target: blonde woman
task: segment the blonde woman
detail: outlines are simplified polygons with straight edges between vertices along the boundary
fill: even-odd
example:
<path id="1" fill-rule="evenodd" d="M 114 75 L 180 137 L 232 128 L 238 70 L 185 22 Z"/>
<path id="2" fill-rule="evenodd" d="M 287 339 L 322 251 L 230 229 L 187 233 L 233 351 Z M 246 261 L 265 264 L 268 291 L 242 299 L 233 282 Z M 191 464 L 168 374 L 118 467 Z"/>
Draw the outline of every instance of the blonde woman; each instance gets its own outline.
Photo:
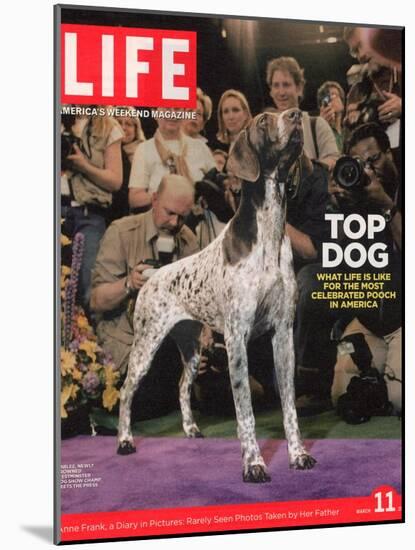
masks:
<path id="1" fill-rule="evenodd" d="M 228 151 L 230 146 L 236 139 L 238 135 L 243 129 L 247 127 L 252 118 L 251 111 L 247 100 L 244 94 L 238 90 L 229 89 L 224 92 L 219 100 L 218 109 L 218 129 L 217 138 L 219 143 L 217 148 Z"/>
<path id="2" fill-rule="evenodd" d="M 79 145 L 74 144 L 71 151 L 66 160 L 70 162 L 70 170 L 67 175 L 71 192 L 68 202 L 62 206 L 62 215 L 65 219 L 69 232 L 73 235 L 79 232 L 84 235 L 84 249 L 80 273 L 79 288 L 79 299 L 84 308 L 88 312 L 91 282 L 91 271 L 95 261 L 100 241 L 106 229 L 106 219 L 112 200 L 112 194 L 122 186 L 122 179 L 121 141 L 123 137 L 123 132 L 118 122 L 113 117 L 96 115 L 76 121 L 81 125 Z"/>
<path id="3" fill-rule="evenodd" d="M 131 165 L 131 163 L 137 146 L 146 139 L 143 131 L 139 117 L 130 115 L 132 116 L 124 116 L 116 117 L 116 119 L 119 123 L 124 133 L 124 136 L 122 140 L 122 150 L 126 155 Z M 123 108 L 128 109 L 128 106 Z"/>
<path id="4" fill-rule="evenodd" d="M 121 116 L 116 118 L 120 125 L 124 133 L 122 140 L 122 151 L 123 177 L 123 182 L 120 190 L 113 194 L 113 200 L 109 214 L 109 221 L 113 221 L 130 214 L 130 210 L 128 198 L 129 190 L 128 186 L 131 170 L 132 161 L 136 150 L 139 144 L 145 141 L 145 137 L 140 120 L 137 116 Z M 124 107 L 127 111 L 129 107 Z"/>

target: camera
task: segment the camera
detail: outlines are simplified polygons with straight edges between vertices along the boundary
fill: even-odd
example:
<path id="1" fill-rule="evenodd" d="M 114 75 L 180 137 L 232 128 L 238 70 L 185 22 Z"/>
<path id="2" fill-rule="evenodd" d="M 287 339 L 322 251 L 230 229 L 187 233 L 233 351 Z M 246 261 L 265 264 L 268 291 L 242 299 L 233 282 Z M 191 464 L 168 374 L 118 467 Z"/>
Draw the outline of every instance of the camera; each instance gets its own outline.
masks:
<path id="1" fill-rule="evenodd" d="M 371 122 L 378 124 L 383 127 L 389 125 L 380 121 L 378 111 L 379 107 L 383 104 L 384 100 L 379 97 L 370 78 L 365 74 L 362 79 L 354 85 L 349 94 L 348 100 L 349 104 L 357 104 L 356 109 L 358 115 L 353 117 L 355 119 L 351 123 L 347 115 L 344 121 L 344 125 L 350 132 L 362 125 Z"/>
<path id="2" fill-rule="evenodd" d="M 164 266 L 169 264 L 173 261 L 173 257 L 175 249 L 175 241 L 173 236 L 167 235 L 159 235 L 157 240 L 156 245 L 158 252 L 159 259 L 146 259 L 143 263 L 149 266 L 149 268 L 143 271 L 143 276 L 147 278 L 151 277 L 157 270 Z"/>
<path id="3" fill-rule="evenodd" d="M 336 163 L 333 172 L 333 178 L 338 185 L 344 189 L 349 190 L 353 190 L 360 189 L 370 184 L 370 180 L 364 169 L 366 164 L 358 157 L 354 157 L 345 155 L 339 158 Z"/>
<path id="4" fill-rule="evenodd" d="M 147 259 L 141 263 L 148 265 L 149 267 L 142 272 L 143 276 L 147 278 L 147 279 L 151 277 L 157 270 L 163 266 L 162 262 L 158 260 L 151 259 Z"/>
<path id="5" fill-rule="evenodd" d="M 228 204 L 225 198 L 225 181 L 230 175 L 223 172 L 219 172 L 215 167 L 205 174 L 204 179 L 195 183 L 195 202 L 198 202 L 201 197 L 207 202 L 208 207 L 222 223 L 227 223 L 232 217 L 234 213 L 232 209 Z"/>
<path id="6" fill-rule="evenodd" d="M 324 95 L 321 101 L 321 105 L 322 107 L 326 107 L 329 106 L 330 102 L 331 102 L 331 98 L 329 94 L 325 94 L 327 95 Z"/>
<path id="7" fill-rule="evenodd" d="M 156 245 L 158 252 L 159 260 L 162 266 L 170 264 L 172 262 L 175 249 L 176 245 L 174 237 L 171 235 L 159 235 L 157 240 Z"/>
<path id="8" fill-rule="evenodd" d="M 68 132 L 64 131 L 61 135 L 61 170 L 63 171 L 72 169 L 72 162 L 66 158 L 75 151 L 73 147 L 75 144 L 81 147 L 81 142 L 79 138 Z"/>
<path id="9" fill-rule="evenodd" d="M 216 373 L 210 373 L 217 376 L 218 373 L 224 374 L 227 372 L 228 366 L 228 361 L 227 354 L 225 346 L 215 345 L 213 347 L 204 349 L 203 354 L 207 359 L 207 366 L 216 368 Z"/>
<path id="10" fill-rule="evenodd" d="M 370 97 L 359 104 L 358 108 L 360 112 L 359 118 L 354 126 L 354 128 L 359 126 L 370 122 L 374 122 L 382 126 L 386 125 L 379 120 L 378 108 L 382 105 L 383 101 L 378 98 Z"/>
<path id="11" fill-rule="evenodd" d="M 368 345 L 363 334 L 358 333 L 345 336 L 340 342 L 338 346 L 338 351 L 340 355 L 344 355 L 349 354 L 359 370 L 359 375 L 352 377 L 346 389 L 346 393 L 340 396 L 337 405 L 337 413 L 346 423 L 353 424 L 360 424 L 368 421 L 373 415 L 390 415 L 392 411 L 392 407 L 388 400 L 388 394 L 386 384 L 384 378 L 376 369 L 371 366 L 373 357 Z"/>
<path id="12" fill-rule="evenodd" d="M 223 172 L 219 172 L 215 167 L 209 171 L 201 181 L 196 182 L 195 187 L 195 203 L 201 197 L 205 198 L 209 204 L 213 203 L 223 198 L 225 188 L 224 183 L 228 175 Z"/>
<path id="13" fill-rule="evenodd" d="M 369 421 L 372 416 L 389 416 L 392 412 L 392 408 L 391 404 L 388 400 L 388 396 L 386 384 L 383 378 L 375 368 L 370 368 L 365 373 L 361 373 L 359 376 L 353 376 L 347 388 L 347 392 L 340 397 L 337 404 L 337 413 L 347 424 L 360 424 Z"/>
<path id="14" fill-rule="evenodd" d="M 63 130 L 61 134 L 61 171 L 72 170 L 72 162 L 66 158 L 74 152 L 74 144 L 81 148 L 81 140 L 73 134 L 72 127 L 75 122 L 75 116 L 71 115 L 62 115 L 62 122 Z"/>

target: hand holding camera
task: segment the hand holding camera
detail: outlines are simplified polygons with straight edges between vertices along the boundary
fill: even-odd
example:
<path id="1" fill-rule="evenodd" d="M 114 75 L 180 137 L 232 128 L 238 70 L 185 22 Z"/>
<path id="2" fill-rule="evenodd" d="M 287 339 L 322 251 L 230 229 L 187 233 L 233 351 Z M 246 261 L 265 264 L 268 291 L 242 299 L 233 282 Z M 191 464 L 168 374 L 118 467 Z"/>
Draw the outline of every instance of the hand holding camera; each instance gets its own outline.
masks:
<path id="1" fill-rule="evenodd" d="M 375 171 L 371 168 L 366 168 L 365 171 L 369 179 L 369 183 L 365 188 L 365 195 L 369 203 L 375 205 L 383 210 L 391 210 L 394 206 L 394 202 L 391 197 L 387 194 L 381 181 L 377 176 Z"/>
<path id="2" fill-rule="evenodd" d="M 140 262 L 133 268 L 128 276 L 128 286 L 135 291 L 140 290 L 148 278 L 142 273 L 150 267 L 144 262 Z"/>
<path id="3" fill-rule="evenodd" d="M 145 281 L 148 279 L 162 267 L 171 263 L 173 259 L 175 248 L 175 241 L 173 236 L 169 235 L 159 235 L 157 240 L 156 245 L 158 251 L 159 259 L 147 259 L 138 265 L 141 276 Z"/>
<path id="4" fill-rule="evenodd" d="M 320 105 L 320 116 L 323 118 L 332 126 L 335 124 L 335 112 L 331 104 L 331 99 L 329 94 L 328 94 L 323 97 L 323 98 Z"/>
<path id="5" fill-rule="evenodd" d="M 391 124 L 400 118 L 402 110 L 402 99 L 396 94 L 383 91 L 383 95 L 386 97 L 386 101 L 380 105 L 378 109 L 378 113 L 379 121 L 385 124 Z"/>
<path id="6" fill-rule="evenodd" d="M 332 127 L 335 123 L 335 113 L 333 109 L 329 104 L 327 107 L 321 107 L 320 110 L 320 116 L 326 120 L 329 124 Z"/>
<path id="7" fill-rule="evenodd" d="M 72 148 L 73 152 L 66 157 L 68 161 L 72 163 L 73 168 L 74 168 L 81 172 L 85 172 L 88 168 L 90 164 L 86 156 L 84 155 L 79 146 L 75 141 Z"/>
<path id="8" fill-rule="evenodd" d="M 207 173 L 202 181 L 196 182 L 195 187 L 196 194 L 195 201 L 203 200 L 203 205 L 212 211 L 222 223 L 227 223 L 233 216 L 235 209 L 235 199 L 230 199 L 232 192 L 228 183 L 229 174 L 221 172 L 214 168 Z"/>

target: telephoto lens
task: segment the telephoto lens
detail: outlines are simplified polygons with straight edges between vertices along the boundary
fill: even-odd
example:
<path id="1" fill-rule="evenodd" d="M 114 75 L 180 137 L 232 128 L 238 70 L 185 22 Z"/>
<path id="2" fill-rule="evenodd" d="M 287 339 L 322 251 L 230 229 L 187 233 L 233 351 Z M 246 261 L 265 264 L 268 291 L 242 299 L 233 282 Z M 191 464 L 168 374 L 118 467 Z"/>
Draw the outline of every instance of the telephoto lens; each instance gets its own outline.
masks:
<path id="1" fill-rule="evenodd" d="M 334 168 L 333 177 L 336 183 L 341 187 L 348 190 L 358 189 L 369 185 L 370 181 L 364 170 L 365 164 L 359 157 L 343 156 L 338 159 Z"/>

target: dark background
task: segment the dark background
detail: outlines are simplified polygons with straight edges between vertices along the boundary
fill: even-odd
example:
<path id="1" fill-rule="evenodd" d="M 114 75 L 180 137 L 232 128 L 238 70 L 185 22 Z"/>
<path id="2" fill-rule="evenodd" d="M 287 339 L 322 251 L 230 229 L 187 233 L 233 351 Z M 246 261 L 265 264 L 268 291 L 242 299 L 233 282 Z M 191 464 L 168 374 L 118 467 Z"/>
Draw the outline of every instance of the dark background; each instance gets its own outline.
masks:
<path id="1" fill-rule="evenodd" d="M 214 108 L 211 121 L 207 125 L 206 130 L 209 138 L 213 136 L 217 130 L 217 118 L 216 107 L 221 94 L 231 87 L 243 92 L 248 99 L 253 115 L 259 112 L 266 106 L 272 104 L 265 78 L 266 64 L 270 59 L 283 55 L 294 56 L 305 70 L 306 88 L 301 106 L 303 110 L 316 111 L 316 91 L 324 80 L 336 80 L 347 90 L 346 73 L 349 67 L 355 62 L 348 53 L 347 45 L 342 41 L 343 25 L 312 22 L 308 23 L 273 19 L 244 19 L 164 14 L 160 13 L 112 11 L 108 9 L 104 11 L 79 8 L 73 9 L 62 7 L 60 22 L 132 27 L 146 27 L 196 31 L 198 48 L 197 66 L 198 78 L 197 83 L 212 99 Z M 154 131 L 155 123 L 150 118 L 141 121 L 147 138 L 151 137 Z"/>

